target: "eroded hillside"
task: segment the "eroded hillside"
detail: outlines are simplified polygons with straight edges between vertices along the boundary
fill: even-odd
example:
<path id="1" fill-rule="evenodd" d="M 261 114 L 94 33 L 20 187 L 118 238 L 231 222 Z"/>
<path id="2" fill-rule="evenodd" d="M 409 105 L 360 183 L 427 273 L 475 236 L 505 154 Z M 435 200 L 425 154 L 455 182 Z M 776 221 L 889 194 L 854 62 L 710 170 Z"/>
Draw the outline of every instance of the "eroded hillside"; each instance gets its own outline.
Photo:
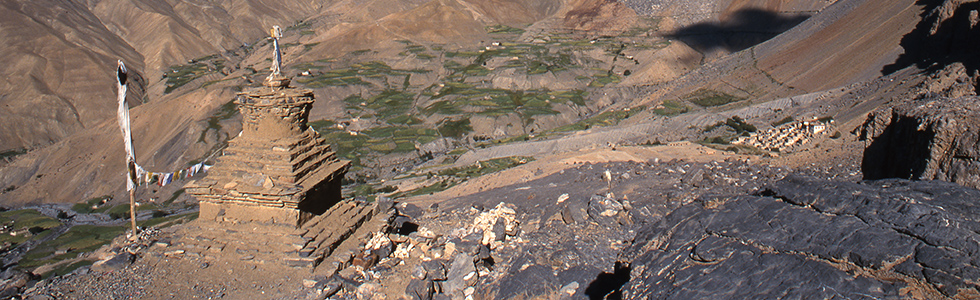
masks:
<path id="1" fill-rule="evenodd" d="M 44 1 L 24 1 L 8 0 L 0 5 L 4 44 L 1 50 L 6 54 L 0 71 L 7 79 L 0 86 L 0 149 L 7 154 L 14 154 L 47 146 L 85 130 L 101 126 L 106 121 L 114 118 L 114 61 L 124 60 L 136 76 L 129 98 L 131 108 L 150 101 L 160 101 L 166 85 L 160 83 L 162 72 L 168 72 L 171 65 L 183 63 L 189 59 L 235 50 L 264 36 L 267 28 L 314 14 L 320 8 L 313 4 L 302 4 L 289 1 Z M 210 71 L 225 73 L 229 72 L 219 67 Z"/>
<path id="2" fill-rule="evenodd" d="M 138 159 L 147 167 L 167 171 L 213 157 L 238 129 L 235 112 L 230 103 L 239 87 L 260 81 L 268 64 L 269 46 L 261 28 L 283 22 L 286 65 L 296 84 L 315 89 L 319 99 L 311 116 L 312 125 L 330 138 L 341 154 L 355 161 L 353 182 L 373 182 L 372 188 L 351 192 L 359 195 L 379 189 L 391 190 L 378 180 L 437 172 L 468 151 L 525 141 L 550 140 L 579 130 L 619 124 L 645 124 L 688 112 L 709 111 L 729 102 L 758 103 L 778 97 L 792 96 L 869 78 L 897 54 L 899 32 L 879 39 L 879 31 L 849 31 L 847 35 L 834 35 L 835 30 L 878 20 L 914 19 L 920 6 L 851 1 L 808 3 L 789 1 L 648 2 L 568 1 L 497 2 L 440 0 L 407 2 L 375 1 L 338 1 L 315 7 L 274 5 L 270 3 L 215 3 L 202 9 L 185 2 L 162 4 L 92 2 L 88 6 L 93 18 L 139 53 L 153 53 L 142 58 L 147 70 L 163 69 L 146 76 L 145 104 L 132 110 Z M 103 119 L 65 141 L 16 157 L 0 178 L 6 192 L 0 195 L 12 203 L 39 202 L 77 202 L 87 198 L 120 193 L 120 149 L 103 145 L 116 145 L 110 110 L 102 109 Z M 853 69 L 859 76 L 824 72 L 852 60 L 829 58 L 815 64 L 811 58 L 848 50 L 832 47 L 865 42 L 870 63 Z M 674 135 L 641 139 L 609 134 L 591 143 L 638 143 L 699 137 L 671 129 Z M 444 188 L 459 180 L 451 178 L 402 186 Z M 478 150 L 464 161 L 491 160 L 502 155 L 480 155 Z M 801 80 L 785 80 L 777 69 L 805 73 L 787 75 Z M 158 38 L 152 28 L 174 28 Z M 719 35 L 730 38 L 715 44 L 706 43 Z M 834 36 L 835 41 L 820 42 L 820 34 Z M 111 80 L 104 80 L 102 92 L 111 91 Z M 154 188 L 151 192 L 173 192 Z"/>

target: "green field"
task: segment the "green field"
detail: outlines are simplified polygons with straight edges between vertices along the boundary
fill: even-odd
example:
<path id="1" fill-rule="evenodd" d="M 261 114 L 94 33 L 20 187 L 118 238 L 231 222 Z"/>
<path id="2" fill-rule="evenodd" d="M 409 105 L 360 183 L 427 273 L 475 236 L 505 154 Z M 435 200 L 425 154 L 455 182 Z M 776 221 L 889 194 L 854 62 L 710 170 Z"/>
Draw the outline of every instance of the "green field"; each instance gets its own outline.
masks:
<path id="1" fill-rule="evenodd" d="M 683 104 L 677 101 L 673 100 L 665 100 L 658 108 L 654 108 L 653 112 L 659 115 L 668 116 L 672 116 L 682 114 L 688 112 L 689 108 Z"/>
<path id="2" fill-rule="evenodd" d="M 688 95 L 683 98 L 683 99 L 699 106 L 706 107 L 710 107 L 719 106 L 744 100 L 745 98 L 734 96 L 723 92 L 706 89 L 700 89 Z"/>
<path id="3" fill-rule="evenodd" d="M 372 172 L 379 158 L 395 155 L 403 158 L 416 156 L 422 161 L 434 159 L 445 153 L 424 153 L 419 147 L 440 138 L 455 138 L 455 147 L 462 147 L 461 141 L 470 141 L 469 148 L 521 141 L 600 126 L 611 126 L 645 108 L 639 107 L 629 111 L 610 111 L 592 115 L 582 114 L 594 109 L 589 97 L 593 92 L 619 83 L 623 75 L 612 72 L 611 58 L 624 56 L 624 51 L 632 49 L 658 49 L 652 42 L 623 40 L 616 37 L 584 37 L 572 31 L 529 34 L 525 29 L 502 25 L 492 25 L 485 28 L 492 38 L 478 46 L 465 48 L 397 39 L 396 58 L 381 60 L 366 54 L 380 52 L 366 49 L 354 51 L 338 58 L 296 63 L 293 68 L 311 73 L 296 80 L 300 86 L 342 92 L 334 99 L 342 99 L 343 116 L 313 121 L 309 124 L 328 140 L 341 157 L 353 161 L 351 173 Z M 494 81 L 500 74 L 513 74 L 519 80 L 525 77 L 531 79 L 558 80 L 560 89 L 518 87 Z M 506 120 L 522 130 L 522 134 L 491 139 L 485 125 L 486 120 Z M 674 115 L 686 112 L 690 108 L 675 100 L 655 109 L 657 114 Z M 645 19 L 629 32 L 632 37 L 656 30 L 659 19 Z M 563 112 L 578 112 L 578 119 L 567 124 L 549 124 L 544 129 L 538 120 L 561 120 L 574 118 L 549 118 Z M 426 189 L 437 190 L 455 184 L 448 181 Z M 359 195 L 379 190 L 381 186 L 354 192 Z M 337 123 L 354 123 L 358 125 L 349 128 Z M 459 149 L 445 149 L 446 153 L 457 153 Z M 452 163 L 452 158 L 443 156 L 442 161 Z M 408 70 L 403 66 L 419 66 Z M 531 129 L 539 130 L 535 135 Z"/>
<path id="4" fill-rule="evenodd" d="M 212 55 L 190 60 L 188 64 L 171 66 L 169 70 L 164 75 L 166 82 L 166 87 L 164 93 L 167 94 L 196 79 L 206 75 L 214 73 L 224 68 L 225 60 L 215 55 Z"/>

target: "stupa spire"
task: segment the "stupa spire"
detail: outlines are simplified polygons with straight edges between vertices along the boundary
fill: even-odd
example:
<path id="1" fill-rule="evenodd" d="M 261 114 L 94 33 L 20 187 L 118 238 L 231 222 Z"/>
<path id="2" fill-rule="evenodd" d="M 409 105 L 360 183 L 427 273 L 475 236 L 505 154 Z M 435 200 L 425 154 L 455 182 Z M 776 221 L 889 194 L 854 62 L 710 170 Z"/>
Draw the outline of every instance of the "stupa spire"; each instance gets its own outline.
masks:
<path id="1" fill-rule="evenodd" d="M 282 63 L 282 58 L 279 40 L 282 36 L 282 29 L 278 26 L 274 26 L 270 31 L 271 38 L 273 43 L 273 54 L 271 68 L 270 66 L 271 73 L 265 80 L 263 84 L 273 88 L 283 88 L 288 87 L 290 80 L 289 78 L 284 76 L 281 71 Z"/>

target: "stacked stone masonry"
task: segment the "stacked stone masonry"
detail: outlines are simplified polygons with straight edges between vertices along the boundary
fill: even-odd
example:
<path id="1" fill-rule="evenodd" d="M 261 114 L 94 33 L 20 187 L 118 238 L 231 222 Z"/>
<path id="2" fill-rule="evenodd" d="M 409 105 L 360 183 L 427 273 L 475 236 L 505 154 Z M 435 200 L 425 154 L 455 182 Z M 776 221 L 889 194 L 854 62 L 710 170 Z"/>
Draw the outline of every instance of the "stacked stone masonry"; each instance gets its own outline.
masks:
<path id="1" fill-rule="evenodd" d="M 251 88 L 240 94 L 236 101 L 243 116 L 243 130 L 239 136 L 229 141 L 229 145 L 207 177 L 188 184 L 188 192 L 201 200 L 201 217 L 206 220 L 221 221 L 255 221 L 290 224 L 297 227 L 315 216 L 323 214 L 329 208 L 340 201 L 340 183 L 349 166 L 349 162 L 339 159 L 325 139 L 307 125 L 307 119 L 314 97 L 312 90 L 277 86 Z"/>

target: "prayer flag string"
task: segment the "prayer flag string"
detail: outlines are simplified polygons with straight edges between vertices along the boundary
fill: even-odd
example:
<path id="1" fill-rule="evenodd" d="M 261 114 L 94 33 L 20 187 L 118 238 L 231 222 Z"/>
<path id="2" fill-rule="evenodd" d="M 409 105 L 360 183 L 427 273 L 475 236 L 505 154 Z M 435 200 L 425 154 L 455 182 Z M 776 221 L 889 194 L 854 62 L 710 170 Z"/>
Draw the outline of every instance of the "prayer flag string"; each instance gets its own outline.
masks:
<path id="1" fill-rule="evenodd" d="M 183 179 L 197 175 L 197 174 L 206 172 L 213 166 L 207 165 L 202 162 L 183 169 L 172 172 L 164 173 L 147 171 L 142 167 L 136 164 L 137 176 L 137 185 L 144 185 L 155 184 L 159 186 L 165 186 L 172 183 L 174 181 Z"/>

